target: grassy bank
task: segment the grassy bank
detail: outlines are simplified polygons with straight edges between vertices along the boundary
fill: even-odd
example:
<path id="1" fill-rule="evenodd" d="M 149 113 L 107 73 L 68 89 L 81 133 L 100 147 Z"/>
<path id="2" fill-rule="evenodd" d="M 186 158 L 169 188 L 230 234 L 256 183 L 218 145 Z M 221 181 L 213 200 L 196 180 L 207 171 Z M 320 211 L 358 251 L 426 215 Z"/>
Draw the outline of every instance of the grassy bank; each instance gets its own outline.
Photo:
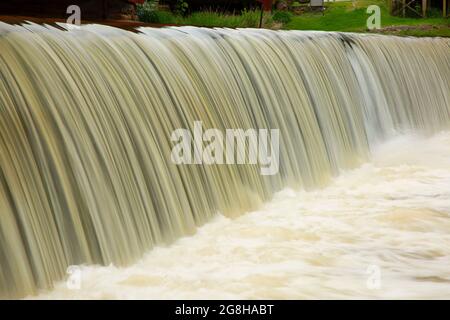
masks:
<path id="1" fill-rule="evenodd" d="M 195 12 L 190 15 L 185 17 L 177 15 L 174 15 L 168 12 L 160 12 L 155 23 L 181 25 L 187 25 L 207 27 L 217 27 L 240 28 L 255 28 L 259 27 L 260 19 L 260 12 L 256 11 L 244 11 L 239 14 L 225 14 L 212 11 L 205 11 L 201 12 Z M 266 14 L 263 19 L 263 25 L 268 28 L 273 28 L 271 16 Z"/>
<path id="2" fill-rule="evenodd" d="M 409 18 L 395 17 L 390 15 L 387 8 L 386 0 L 361 0 L 357 1 L 333 2 L 327 3 L 324 12 L 312 12 L 308 10 L 300 14 L 294 14 L 282 12 L 276 12 L 272 15 L 264 14 L 263 24 L 264 28 L 298 30 L 312 30 L 358 32 L 367 32 L 366 21 L 369 16 L 366 12 L 367 7 L 372 4 L 378 5 L 381 10 L 381 29 L 372 32 L 410 36 L 441 36 L 450 37 L 450 20 L 442 18 L 439 12 L 431 12 L 429 18 Z M 244 11 L 239 14 L 225 14 L 211 11 L 197 12 L 187 16 L 177 15 L 167 11 L 148 11 L 140 14 L 141 21 L 169 25 L 188 25 L 208 27 L 253 28 L 260 26 L 260 11 Z"/>
<path id="3" fill-rule="evenodd" d="M 393 16 L 389 14 L 385 0 L 362 0 L 358 1 L 336 2 L 326 4 L 326 9 L 323 14 L 319 12 L 311 13 L 304 13 L 300 15 L 295 15 L 284 27 L 285 29 L 304 30 L 343 31 L 352 32 L 367 32 L 366 21 L 369 16 L 366 12 L 367 7 L 372 4 L 378 5 L 381 10 L 381 30 L 375 32 L 390 34 L 420 36 L 445 36 L 450 37 L 450 21 L 441 17 L 439 12 L 431 13 L 431 18 L 405 18 Z"/>
<path id="4" fill-rule="evenodd" d="M 206 27 L 217 27 L 240 28 L 254 28 L 259 27 L 261 17 L 261 13 L 259 11 L 245 10 L 237 14 L 225 14 L 220 12 L 208 11 L 195 12 L 186 16 L 179 14 L 175 14 L 169 11 L 158 11 L 151 1 L 149 1 L 142 6 L 138 6 L 138 15 L 141 21 L 151 23 L 167 25 L 188 25 Z M 272 14 L 264 14 L 263 19 L 263 24 L 265 28 L 273 28 Z"/>

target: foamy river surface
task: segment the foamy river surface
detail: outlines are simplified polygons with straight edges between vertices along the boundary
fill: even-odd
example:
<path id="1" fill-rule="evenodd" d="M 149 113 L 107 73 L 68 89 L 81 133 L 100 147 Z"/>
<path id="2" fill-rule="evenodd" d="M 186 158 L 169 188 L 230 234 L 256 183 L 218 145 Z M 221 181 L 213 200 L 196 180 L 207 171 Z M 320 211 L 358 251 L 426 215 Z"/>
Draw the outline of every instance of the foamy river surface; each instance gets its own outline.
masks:
<path id="1" fill-rule="evenodd" d="M 374 152 L 370 162 L 354 170 L 343 173 L 325 189 L 312 192 L 285 190 L 275 195 L 272 201 L 257 211 L 245 214 L 235 219 L 228 219 L 220 215 L 199 230 L 196 235 L 180 239 L 170 246 L 157 248 L 146 254 L 141 261 L 127 268 L 88 266 L 81 267 L 81 289 L 69 289 L 64 281 L 56 284 L 54 291 L 42 291 L 37 298 L 50 299 L 284 299 L 331 298 L 450 298 L 450 132 L 444 132 L 428 138 L 412 135 L 403 135 L 380 146 Z"/>

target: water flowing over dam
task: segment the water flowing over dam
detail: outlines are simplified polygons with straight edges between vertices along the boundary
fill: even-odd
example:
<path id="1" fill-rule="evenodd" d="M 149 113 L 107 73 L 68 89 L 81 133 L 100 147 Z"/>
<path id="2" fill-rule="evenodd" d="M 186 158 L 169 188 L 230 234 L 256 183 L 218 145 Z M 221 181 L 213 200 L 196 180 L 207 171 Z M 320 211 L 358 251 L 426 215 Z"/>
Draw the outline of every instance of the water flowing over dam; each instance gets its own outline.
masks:
<path id="1" fill-rule="evenodd" d="M 259 207 L 286 186 L 295 190 L 315 190 L 324 187 L 344 170 L 354 168 L 366 162 L 376 144 L 404 132 L 416 132 L 430 135 L 450 128 L 450 39 L 416 39 L 374 35 L 258 30 L 203 29 L 190 27 L 157 29 L 143 28 L 136 33 L 95 25 L 65 30 L 31 24 L 16 27 L 0 23 L 0 297 L 19 297 L 36 293 L 38 288 L 50 288 L 54 282 L 63 279 L 69 265 L 91 264 L 127 266 L 155 246 L 169 243 L 184 235 L 190 235 L 220 212 L 227 217 L 235 217 Z M 196 121 L 201 121 L 205 129 L 280 129 L 279 173 L 261 176 L 259 164 L 176 165 L 171 160 L 173 130 L 181 128 L 192 130 Z"/>

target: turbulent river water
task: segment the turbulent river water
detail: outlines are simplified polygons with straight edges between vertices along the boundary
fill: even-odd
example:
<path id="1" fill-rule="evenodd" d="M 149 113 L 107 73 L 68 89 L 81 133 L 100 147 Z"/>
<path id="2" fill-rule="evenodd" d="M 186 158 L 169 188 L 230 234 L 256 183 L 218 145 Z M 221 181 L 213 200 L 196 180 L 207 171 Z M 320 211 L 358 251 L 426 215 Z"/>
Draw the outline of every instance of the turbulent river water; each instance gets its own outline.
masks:
<path id="1" fill-rule="evenodd" d="M 450 298 L 450 132 L 442 132 L 428 138 L 415 134 L 402 135 L 376 147 L 369 163 L 344 173 L 324 189 L 309 192 L 286 189 L 276 194 L 273 200 L 258 210 L 231 220 L 221 215 L 200 229 L 194 236 L 180 239 L 168 247 L 159 247 L 146 254 L 138 263 L 126 268 L 91 266 L 81 266 L 80 290 L 68 289 L 66 282 L 59 282 L 53 291 L 43 291 L 36 297 L 42 299 L 54 298 L 137 299 L 202 299 L 206 298 L 229 299 L 350 298 Z"/>
<path id="2" fill-rule="evenodd" d="M 443 38 L 404 38 L 378 35 L 325 32 L 274 31 L 257 29 L 141 28 L 135 33 L 99 25 L 51 27 L 33 24 L 11 25 L 0 24 L 0 298 L 16 298 L 35 295 L 58 285 L 49 295 L 56 297 L 230 298 L 386 297 L 449 297 L 449 208 L 450 40 Z M 172 138 L 180 132 L 197 132 L 199 122 L 206 133 L 182 150 L 183 162 L 173 155 L 182 142 Z M 69 266 L 86 266 L 69 270 L 83 276 L 81 290 L 65 290 L 62 281 Z M 274 170 L 265 175 L 262 169 L 269 149 Z M 234 132 L 226 146 L 221 145 L 226 132 Z"/>

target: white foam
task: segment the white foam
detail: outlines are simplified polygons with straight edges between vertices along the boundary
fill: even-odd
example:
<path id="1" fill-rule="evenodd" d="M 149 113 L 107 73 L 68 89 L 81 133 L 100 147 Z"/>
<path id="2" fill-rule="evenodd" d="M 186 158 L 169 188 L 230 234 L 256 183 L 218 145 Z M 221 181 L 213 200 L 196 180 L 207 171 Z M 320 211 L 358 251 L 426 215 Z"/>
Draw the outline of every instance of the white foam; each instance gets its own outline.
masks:
<path id="1" fill-rule="evenodd" d="M 232 220 L 220 216 L 199 230 L 195 236 L 181 239 L 168 248 L 159 247 L 150 252 L 138 263 L 127 268 L 84 266 L 82 270 L 82 286 L 80 290 L 69 290 L 64 283 L 59 283 L 53 291 L 41 293 L 38 298 L 113 299 L 220 299 L 355 298 L 450 298 L 450 131 L 427 138 L 411 135 L 399 137 L 377 148 L 370 163 L 340 176 L 327 189 L 311 192 L 299 192 L 287 189 L 275 195 L 274 199 L 258 211 L 249 213 Z M 367 270 L 371 265 L 380 269 L 380 289 L 375 289 L 367 286 L 368 277 Z"/>

